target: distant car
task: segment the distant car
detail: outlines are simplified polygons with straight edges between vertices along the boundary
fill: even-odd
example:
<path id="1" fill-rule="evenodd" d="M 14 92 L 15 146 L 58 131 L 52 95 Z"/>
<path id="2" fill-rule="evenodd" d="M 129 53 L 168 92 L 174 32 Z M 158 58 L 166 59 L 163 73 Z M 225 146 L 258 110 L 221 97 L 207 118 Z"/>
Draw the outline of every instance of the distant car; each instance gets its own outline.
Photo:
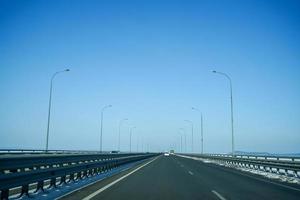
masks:
<path id="1" fill-rule="evenodd" d="M 169 156 L 170 155 L 167 151 L 166 153 L 165 151 L 164 156 Z"/>

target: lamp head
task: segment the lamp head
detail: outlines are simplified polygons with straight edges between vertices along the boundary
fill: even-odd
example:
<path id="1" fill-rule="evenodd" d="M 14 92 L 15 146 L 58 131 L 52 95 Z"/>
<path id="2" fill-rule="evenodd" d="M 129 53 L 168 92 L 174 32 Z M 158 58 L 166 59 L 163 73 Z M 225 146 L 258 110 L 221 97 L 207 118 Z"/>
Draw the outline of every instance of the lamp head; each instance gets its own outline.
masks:
<path id="1" fill-rule="evenodd" d="M 216 73 L 218 72 L 214 70 L 211 72 Z"/>
<path id="2" fill-rule="evenodd" d="M 67 72 L 71 70 L 69 69 L 64 70 Z"/>

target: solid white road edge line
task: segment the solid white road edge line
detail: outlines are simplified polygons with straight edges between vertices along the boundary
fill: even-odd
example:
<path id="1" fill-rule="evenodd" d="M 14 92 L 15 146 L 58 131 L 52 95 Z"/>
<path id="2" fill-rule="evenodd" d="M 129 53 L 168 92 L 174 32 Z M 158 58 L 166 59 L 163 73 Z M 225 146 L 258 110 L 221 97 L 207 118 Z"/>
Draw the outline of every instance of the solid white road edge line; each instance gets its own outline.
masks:
<path id="1" fill-rule="evenodd" d="M 220 200 L 226 200 L 224 197 L 214 190 L 210 191 L 215 194 Z"/>
<path id="2" fill-rule="evenodd" d="M 55 199 L 55 200 L 59 200 L 71 194 L 72 193 L 76 192 L 89 186 L 95 184 L 104 180 L 110 177 L 104 177 L 94 182 L 89 183 L 82 186 L 76 189 L 66 193 L 67 194 L 64 194 L 56 198 Z M 125 168 L 120 171 L 117 173 L 121 173 L 125 171 L 131 169 L 129 168 Z"/>
<path id="3" fill-rule="evenodd" d="M 134 173 L 140 169 L 144 167 L 157 159 L 159 157 L 156 157 L 156 158 L 150 161 L 139 167 L 127 174 L 112 182 L 96 191 L 84 198 L 81 200 L 89 200 L 99 194 L 112 186 L 125 178 Z"/>

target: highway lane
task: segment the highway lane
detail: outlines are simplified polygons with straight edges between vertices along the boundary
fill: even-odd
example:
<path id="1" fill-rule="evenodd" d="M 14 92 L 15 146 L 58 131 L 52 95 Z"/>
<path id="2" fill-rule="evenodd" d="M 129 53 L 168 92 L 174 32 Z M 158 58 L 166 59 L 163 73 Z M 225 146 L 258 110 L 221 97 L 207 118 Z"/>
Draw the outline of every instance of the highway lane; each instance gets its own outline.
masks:
<path id="1" fill-rule="evenodd" d="M 67 196 L 62 199 L 81 199 L 89 197 L 85 199 L 99 199 L 103 200 L 116 199 L 150 199 L 214 199 L 218 200 L 233 199 L 300 199 L 300 187 L 292 185 L 295 189 L 289 188 L 290 185 L 278 182 L 232 169 L 219 166 L 176 156 L 160 156 L 154 161 L 135 168 L 130 171 L 130 176 L 127 172 L 98 183 Z"/>

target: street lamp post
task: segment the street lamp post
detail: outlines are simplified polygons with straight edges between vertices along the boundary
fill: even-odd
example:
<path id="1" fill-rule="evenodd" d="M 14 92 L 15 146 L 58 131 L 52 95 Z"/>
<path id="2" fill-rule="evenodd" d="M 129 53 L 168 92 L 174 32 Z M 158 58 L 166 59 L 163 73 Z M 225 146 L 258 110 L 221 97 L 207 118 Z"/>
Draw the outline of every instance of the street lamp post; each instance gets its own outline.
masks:
<path id="1" fill-rule="evenodd" d="M 235 152 L 234 145 L 234 133 L 233 118 L 233 102 L 232 87 L 232 81 L 230 77 L 226 73 L 220 72 L 214 70 L 214 71 L 211 72 L 225 76 L 229 81 L 230 85 L 230 92 L 231 108 L 231 124 L 232 140 L 232 155 L 234 155 L 234 150 Z"/>
<path id="2" fill-rule="evenodd" d="M 101 111 L 101 122 L 100 137 L 100 152 L 102 152 L 102 142 L 103 128 L 103 114 L 105 109 L 112 107 L 112 105 L 107 105 L 103 107 Z"/>
<path id="3" fill-rule="evenodd" d="M 119 125 L 119 129 L 118 142 L 118 151 L 120 151 L 120 140 L 121 130 L 121 126 L 123 122 L 128 120 L 129 119 L 125 118 L 121 120 L 120 119 Z"/>
<path id="4" fill-rule="evenodd" d="M 49 137 L 50 120 L 51 112 L 52 95 L 53 83 L 53 81 L 57 74 L 58 75 L 59 73 L 71 71 L 69 69 L 65 69 L 65 70 L 55 72 L 52 76 L 51 78 L 50 87 L 50 95 L 49 100 L 48 115 L 47 129 L 46 144 L 46 149 L 45 147 L 46 152 L 48 151 Z"/>
<path id="5" fill-rule="evenodd" d="M 192 111 L 193 110 L 200 112 L 201 116 L 201 154 L 203 154 L 203 147 L 204 149 L 203 142 L 203 117 L 202 112 L 198 109 L 194 107 L 192 107 Z"/>
<path id="6" fill-rule="evenodd" d="M 137 152 L 139 152 L 139 136 L 137 136 Z"/>
<path id="7" fill-rule="evenodd" d="M 130 130 L 130 153 L 131 151 L 131 145 L 132 137 L 132 133 L 133 129 L 137 128 L 135 127 L 131 127 Z"/>
<path id="8" fill-rule="evenodd" d="M 192 121 L 188 120 L 183 120 L 186 122 L 190 123 L 191 125 L 192 141 L 192 152 L 194 152 L 193 143 L 193 132 L 194 126 Z"/>
<path id="9" fill-rule="evenodd" d="M 182 136 L 181 132 L 179 132 L 180 136 L 180 151 L 182 154 Z"/>
<path id="10" fill-rule="evenodd" d="M 180 128 L 181 132 L 182 130 L 184 134 L 184 148 L 185 154 L 187 152 L 186 139 L 186 133 L 184 129 L 185 128 Z"/>
<path id="11" fill-rule="evenodd" d="M 186 136 L 186 132 L 184 130 L 184 135 L 185 149 L 186 154 L 187 152 L 187 147 Z"/>

